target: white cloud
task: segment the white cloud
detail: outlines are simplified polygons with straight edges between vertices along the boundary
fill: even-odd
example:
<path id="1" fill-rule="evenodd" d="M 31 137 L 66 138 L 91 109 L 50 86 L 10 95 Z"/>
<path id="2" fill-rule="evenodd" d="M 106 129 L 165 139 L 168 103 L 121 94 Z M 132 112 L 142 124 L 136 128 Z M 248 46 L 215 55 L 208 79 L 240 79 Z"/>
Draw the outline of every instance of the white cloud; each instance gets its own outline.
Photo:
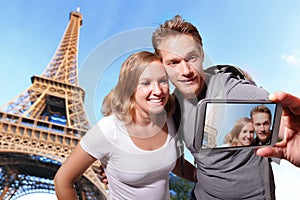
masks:
<path id="1" fill-rule="evenodd" d="M 288 63 L 291 64 L 296 65 L 300 64 L 300 51 L 298 50 L 294 50 L 293 53 L 287 54 L 286 53 L 281 56 L 281 60 L 283 60 Z"/>
<path id="2" fill-rule="evenodd" d="M 300 57 L 296 55 L 288 54 L 283 54 L 281 57 L 281 59 L 291 64 L 299 64 L 300 62 Z"/>

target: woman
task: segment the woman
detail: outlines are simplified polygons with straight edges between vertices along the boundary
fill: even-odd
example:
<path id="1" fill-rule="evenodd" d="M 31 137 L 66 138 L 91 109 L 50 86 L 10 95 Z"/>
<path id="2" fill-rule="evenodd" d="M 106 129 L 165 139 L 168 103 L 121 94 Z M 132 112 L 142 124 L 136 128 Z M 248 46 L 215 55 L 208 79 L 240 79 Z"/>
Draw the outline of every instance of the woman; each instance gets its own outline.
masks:
<path id="1" fill-rule="evenodd" d="M 252 122 L 251 119 L 247 118 L 248 117 L 245 117 L 241 118 L 236 121 L 234 126 L 230 132 L 226 135 L 224 140 L 224 144 L 226 144 L 229 146 L 248 146 L 252 144 L 254 140 L 254 127 Z"/>
<path id="2" fill-rule="evenodd" d="M 103 103 L 102 110 L 105 117 L 100 120 L 81 140 L 79 144 L 58 171 L 55 177 L 55 188 L 58 199 L 78 199 L 73 185 L 77 179 L 96 159 L 100 159 L 101 163 L 105 166 L 105 172 L 108 179 L 110 192 L 109 199 L 128 199 L 132 200 L 149 199 L 169 199 L 169 172 L 173 170 L 180 153 L 180 147 L 181 143 L 177 140 L 175 128 L 171 116 L 174 105 L 173 99 L 169 94 L 169 89 L 168 78 L 164 68 L 158 57 L 149 52 L 140 52 L 132 55 L 123 63 L 117 84 L 113 90 L 108 94 Z M 193 177 L 193 169 L 187 171 L 189 177 Z"/>

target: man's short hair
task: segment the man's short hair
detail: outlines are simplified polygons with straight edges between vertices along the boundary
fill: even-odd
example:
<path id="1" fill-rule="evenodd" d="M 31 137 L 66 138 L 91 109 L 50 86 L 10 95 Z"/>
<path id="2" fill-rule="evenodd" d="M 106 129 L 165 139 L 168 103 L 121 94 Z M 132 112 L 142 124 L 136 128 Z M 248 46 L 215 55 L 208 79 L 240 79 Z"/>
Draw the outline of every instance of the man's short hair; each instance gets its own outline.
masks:
<path id="1" fill-rule="evenodd" d="M 252 120 L 253 119 L 253 115 L 257 113 L 267 113 L 269 116 L 269 120 L 271 121 L 272 114 L 270 110 L 267 106 L 263 105 L 259 105 L 255 107 L 251 110 L 250 115 Z"/>
<path id="2" fill-rule="evenodd" d="M 152 44 L 154 48 L 156 53 L 159 55 L 159 46 L 162 42 L 164 40 L 174 36 L 182 34 L 186 34 L 192 36 L 195 41 L 202 47 L 202 39 L 197 29 L 194 25 L 190 23 L 185 21 L 180 15 L 176 15 L 171 19 L 166 21 L 162 24 L 153 32 L 152 37 Z"/>

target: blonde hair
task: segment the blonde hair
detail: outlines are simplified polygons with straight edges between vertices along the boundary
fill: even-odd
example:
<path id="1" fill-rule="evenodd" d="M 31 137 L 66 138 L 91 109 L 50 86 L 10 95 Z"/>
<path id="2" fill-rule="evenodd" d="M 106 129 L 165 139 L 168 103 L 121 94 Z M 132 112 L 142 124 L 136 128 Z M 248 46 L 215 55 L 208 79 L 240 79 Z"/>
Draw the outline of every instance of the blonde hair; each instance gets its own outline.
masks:
<path id="1" fill-rule="evenodd" d="M 234 126 L 230 132 L 225 136 L 224 140 L 224 144 L 229 144 L 231 146 L 237 146 L 238 144 L 238 138 L 241 131 L 243 127 L 247 125 L 248 123 L 252 123 L 251 119 L 246 117 L 242 117 L 235 122 Z"/>
<path id="2" fill-rule="evenodd" d="M 122 65 L 120 72 L 118 81 L 116 85 L 104 99 L 101 110 L 104 116 L 107 116 L 113 114 L 119 119 L 126 123 L 135 122 L 135 101 L 134 96 L 136 88 L 137 88 L 139 79 L 142 73 L 151 62 L 156 61 L 160 61 L 160 59 L 153 53 L 145 51 L 140 51 L 142 52 L 135 53 L 128 57 Z M 165 108 L 168 117 L 172 114 L 174 107 L 174 99 L 171 94 Z"/>
<path id="3" fill-rule="evenodd" d="M 101 112 L 105 117 L 108 116 L 112 115 L 112 110 L 111 103 L 113 94 L 113 90 L 112 90 L 104 97 L 101 108 Z"/>
<path id="4" fill-rule="evenodd" d="M 194 25 L 190 23 L 185 21 L 180 15 L 175 15 L 172 19 L 168 20 L 163 24 L 162 24 L 153 32 L 152 37 L 152 44 L 154 48 L 157 55 L 160 55 L 159 46 L 162 42 L 162 41 L 174 36 L 178 35 L 185 34 L 192 36 L 195 41 L 200 45 L 200 48 L 202 48 L 202 39 L 197 29 Z"/>

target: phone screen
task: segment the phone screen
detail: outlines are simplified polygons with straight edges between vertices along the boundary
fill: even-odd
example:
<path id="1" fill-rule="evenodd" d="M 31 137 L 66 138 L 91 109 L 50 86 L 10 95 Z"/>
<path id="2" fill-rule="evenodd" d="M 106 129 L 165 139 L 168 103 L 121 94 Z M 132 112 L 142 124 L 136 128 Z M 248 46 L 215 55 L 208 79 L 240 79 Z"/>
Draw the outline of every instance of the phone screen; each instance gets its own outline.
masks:
<path id="1" fill-rule="evenodd" d="M 196 147 L 201 150 L 214 149 L 231 149 L 274 145 L 277 141 L 281 114 L 281 106 L 276 103 L 268 101 L 257 101 L 217 100 L 205 100 L 200 103 L 197 113 L 197 119 L 195 140 Z"/>

